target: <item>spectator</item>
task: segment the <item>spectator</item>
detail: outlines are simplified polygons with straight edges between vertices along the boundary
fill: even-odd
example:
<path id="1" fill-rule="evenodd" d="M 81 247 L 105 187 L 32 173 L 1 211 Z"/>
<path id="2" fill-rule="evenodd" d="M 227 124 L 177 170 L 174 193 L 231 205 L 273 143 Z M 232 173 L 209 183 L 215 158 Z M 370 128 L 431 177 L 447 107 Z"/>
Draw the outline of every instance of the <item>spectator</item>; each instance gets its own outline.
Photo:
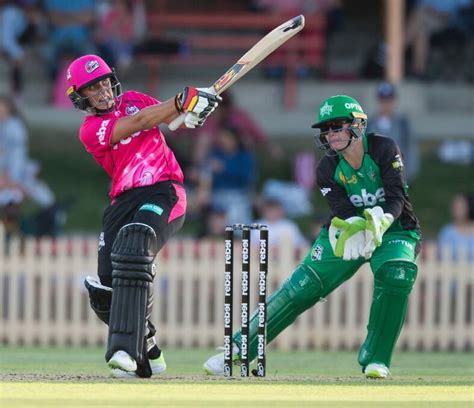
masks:
<path id="1" fill-rule="evenodd" d="M 255 221 L 257 223 L 267 225 L 269 230 L 269 244 L 272 246 L 277 246 L 288 241 L 295 248 L 299 248 L 305 245 L 306 241 L 299 228 L 295 222 L 287 218 L 283 205 L 278 199 L 272 198 L 264 199 L 260 210 L 261 218 Z M 257 234 L 255 230 L 253 242 L 258 243 Z"/>
<path id="2" fill-rule="evenodd" d="M 387 82 L 383 82 L 377 87 L 378 108 L 378 112 L 374 115 L 372 120 L 368 123 L 368 132 L 378 133 L 392 138 L 400 148 L 403 155 L 406 174 L 409 182 L 413 182 L 417 175 L 419 169 L 420 163 L 419 147 L 415 136 L 413 135 L 409 120 L 406 116 L 397 111 L 398 100 L 396 90 L 394 86 Z"/>
<path id="3" fill-rule="evenodd" d="M 226 95 L 215 114 L 210 117 L 198 133 L 199 142 L 196 146 L 195 155 L 195 163 L 201 163 L 215 143 L 222 128 L 229 126 L 235 129 L 238 133 L 242 143 L 245 148 L 251 151 L 255 150 L 257 145 L 264 145 L 274 159 L 280 157 L 282 153 L 281 148 L 270 141 L 268 136 L 255 121 L 250 114 L 236 105 L 233 95 L 227 90 Z"/>
<path id="4" fill-rule="evenodd" d="M 429 52 L 429 44 L 431 35 L 448 27 L 453 24 L 460 8 L 469 6 L 471 0 L 419 0 L 418 4 L 414 7 L 409 16 L 405 38 L 405 44 L 407 48 L 411 47 L 413 54 L 413 64 L 412 73 L 415 78 L 423 79 L 426 78 L 426 71 Z"/>
<path id="5" fill-rule="evenodd" d="M 142 14 L 144 6 L 141 0 L 113 0 L 100 13 L 96 36 L 97 40 L 97 45 L 100 52 L 111 65 L 117 67 L 122 76 L 127 74 L 132 62 L 134 48 L 142 34 L 138 29 L 137 24 L 137 16 Z M 139 25 L 143 25 L 143 20 Z"/>
<path id="6" fill-rule="evenodd" d="M 466 254 L 469 261 L 474 263 L 474 194 L 458 193 L 453 198 L 451 204 L 451 213 L 452 221 L 442 228 L 438 236 L 438 243 L 440 251 L 445 252 L 447 249 L 455 261 Z"/>
<path id="7" fill-rule="evenodd" d="M 47 52 L 47 64 L 51 81 L 55 80 L 63 65 L 69 61 L 71 55 L 86 54 L 93 52 L 94 50 L 92 35 L 95 19 L 94 8 L 96 4 L 96 0 L 76 0 L 72 1 L 56 0 L 45 0 L 44 5 L 45 10 L 50 23 L 50 32 Z"/>
<path id="8" fill-rule="evenodd" d="M 226 225 L 226 210 L 220 206 L 214 205 L 209 205 L 204 209 L 203 213 L 202 222 L 199 228 L 198 235 L 199 239 L 205 238 L 216 239 L 223 238 Z"/>
<path id="9" fill-rule="evenodd" d="M 51 213 L 51 209 L 55 207 L 55 198 L 53 193 L 44 181 L 37 179 L 39 165 L 28 157 L 27 137 L 27 131 L 21 116 L 11 98 L 3 96 L 0 99 L 0 204 L 3 208 L 4 216 L 8 218 L 12 229 L 18 230 L 20 222 L 20 208 L 25 199 L 32 199 L 40 208 L 41 212 L 45 211 Z M 47 235 L 51 232 L 51 228 L 44 227 L 42 232 Z"/>
<path id="10" fill-rule="evenodd" d="M 268 136 L 245 110 L 237 106 L 231 93 L 226 90 L 226 96 L 219 105 L 219 109 L 207 119 L 203 127 L 198 130 L 196 138 L 192 140 L 182 140 L 190 144 L 181 152 L 176 147 L 176 152 L 185 169 L 187 190 L 194 198 L 190 200 L 188 210 L 188 219 L 199 213 L 208 201 L 208 194 L 206 188 L 202 188 L 202 169 L 212 150 L 219 149 L 219 136 L 223 129 L 230 128 L 234 129 L 239 135 L 239 143 L 249 154 L 253 155 L 258 146 L 264 146 L 272 158 L 276 159 L 282 157 L 282 149 L 278 145 L 271 142 Z M 187 137 L 187 131 L 183 129 L 176 132 L 178 137 Z"/>
<path id="11" fill-rule="evenodd" d="M 30 41 L 34 36 L 37 30 L 41 16 L 35 0 L 24 0 L 20 1 L 0 0 L 0 54 L 4 55 L 11 67 L 11 90 L 16 97 L 20 94 L 23 88 L 23 82 L 22 69 L 25 58 L 24 44 Z"/>
<path id="12" fill-rule="evenodd" d="M 303 13 L 307 17 L 319 14 L 324 16 L 327 28 L 315 27 L 307 26 L 299 35 L 316 46 L 311 48 L 307 48 L 301 51 L 300 56 L 300 64 L 296 67 L 296 72 L 299 77 L 307 77 L 310 73 L 312 68 L 316 67 L 319 68 L 319 52 L 317 44 L 320 37 L 320 31 L 324 29 L 326 34 L 332 33 L 342 26 L 343 18 L 341 0 L 255 0 L 251 2 L 251 9 L 259 12 L 263 12 L 281 15 L 284 18 L 290 18 Z M 284 74 L 285 70 L 280 61 L 286 56 L 286 50 L 277 50 L 267 58 L 267 67 L 265 70 L 267 78 L 281 78 Z"/>
<path id="13" fill-rule="evenodd" d="M 218 206 L 226 209 L 226 220 L 228 224 L 239 223 L 249 223 L 252 218 L 251 206 L 252 198 L 252 192 L 255 181 L 256 164 L 254 154 L 244 147 L 237 129 L 226 127 L 219 132 L 216 144 L 210 152 L 208 157 L 204 162 L 199 188 L 207 197 L 208 204 Z"/>

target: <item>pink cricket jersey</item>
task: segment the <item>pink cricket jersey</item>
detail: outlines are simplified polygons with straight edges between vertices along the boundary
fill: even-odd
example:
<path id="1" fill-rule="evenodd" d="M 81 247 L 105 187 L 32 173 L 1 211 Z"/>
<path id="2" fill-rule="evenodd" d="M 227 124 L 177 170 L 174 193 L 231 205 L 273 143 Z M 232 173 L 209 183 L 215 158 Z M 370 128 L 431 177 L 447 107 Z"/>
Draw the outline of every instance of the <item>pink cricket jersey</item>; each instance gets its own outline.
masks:
<path id="1" fill-rule="evenodd" d="M 140 110 L 148 106 L 161 103 L 150 96 L 134 91 L 127 91 L 119 98 L 118 107 L 115 111 L 102 115 L 86 117 L 80 129 L 80 139 L 88 152 L 92 154 L 96 162 L 103 167 L 112 179 L 112 188 L 109 195 L 113 199 L 125 191 L 137 187 L 152 185 L 161 181 L 174 180 L 182 183 L 184 178 L 182 171 L 172 151 L 168 146 L 162 133 L 158 127 L 143 131 L 139 131 L 122 140 L 114 146 L 110 144 L 112 134 L 115 124 L 121 117 L 134 115 Z"/>

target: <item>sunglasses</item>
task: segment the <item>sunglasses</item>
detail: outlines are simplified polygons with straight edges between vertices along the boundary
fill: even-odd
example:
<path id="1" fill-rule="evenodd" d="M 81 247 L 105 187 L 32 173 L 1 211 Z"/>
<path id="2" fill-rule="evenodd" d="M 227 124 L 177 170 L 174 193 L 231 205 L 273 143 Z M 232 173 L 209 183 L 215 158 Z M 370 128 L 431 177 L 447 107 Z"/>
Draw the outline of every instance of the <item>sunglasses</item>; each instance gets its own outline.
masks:
<path id="1" fill-rule="evenodd" d="M 321 133 L 326 133 L 332 130 L 333 132 L 337 132 L 343 130 L 345 124 L 349 124 L 351 122 L 347 121 L 338 121 L 336 122 L 329 122 L 324 124 L 320 126 L 320 129 Z"/>

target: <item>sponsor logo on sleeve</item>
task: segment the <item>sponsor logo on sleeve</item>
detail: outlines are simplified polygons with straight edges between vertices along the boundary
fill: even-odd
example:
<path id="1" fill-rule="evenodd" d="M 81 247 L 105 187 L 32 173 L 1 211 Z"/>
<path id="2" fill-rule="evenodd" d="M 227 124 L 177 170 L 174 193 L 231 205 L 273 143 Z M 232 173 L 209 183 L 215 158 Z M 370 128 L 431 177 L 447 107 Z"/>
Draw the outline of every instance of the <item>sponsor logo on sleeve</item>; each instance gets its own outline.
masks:
<path id="1" fill-rule="evenodd" d="M 403 167 L 404 165 L 401 157 L 398 153 L 395 157 L 395 159 L 392 163 L 392 167 L 395 169 L 400 171 Z"/>
<path id="2" fill-rule="evenodd" d="M 331 190 L 331 188 L 321 188 L 320 190 L 323 196 L 323 197 L 327 195 Z"/>
<path id="3" fill-rule="evenodd" d="M 98 251 L 100 251 L 105 245 L 105 236 L 104 232 L 101 232 L 99 236 Z"/>

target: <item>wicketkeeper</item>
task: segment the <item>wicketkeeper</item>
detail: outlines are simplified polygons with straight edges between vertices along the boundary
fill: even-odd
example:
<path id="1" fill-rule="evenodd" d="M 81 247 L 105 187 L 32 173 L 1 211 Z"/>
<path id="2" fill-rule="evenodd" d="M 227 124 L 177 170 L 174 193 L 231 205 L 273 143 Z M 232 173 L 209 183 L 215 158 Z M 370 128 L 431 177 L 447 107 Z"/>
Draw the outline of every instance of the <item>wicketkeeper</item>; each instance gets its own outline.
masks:
<path id="1" fill-rule="evenodd" d="M 374 288 L 366 339 L 361 347 L 358 360 L 366 377 L 383 378 L 388 376 L 393 351 L 405 318 L 408 299 L 417 275 L 417 266 L 415 262 L 421 238 L 419 224 L 408 197 L 405 173 L 402 156 L 398 147 L 392 139 L 376 134 L 366 134 L 367 117 L 359 103 L 354 98 L 343 95 L 335 95 L 325 100 L 320 106 L 317 123 L 312 127 L 317 129 L 316 141 L 326 154 L 319 164 L 317 170 L 317 182 L 321 192 L 329 204 L 332 214 L 304 260 L 278 290 L 268 298 L 268 312 L 267 342 L 271 342 L 303 312 L 327 296 L 344 282 L 352 277 L 364 263 L 369 262 L 374 276 Z M 223 375 L 223 353 L 210 357 L 204 365 L 205 372 L 215 375 Z M 249 360 L 256 358 L 257 316 L 253 314 L 250 324 Z M 234 334 L 234 360 L 239 361 L 240 331 Z"/>
<path id="2" fill-rule="evenodd" d="M 150 320 L 153 301 L 153 283 L 155 276 L 154 258 L 169 238 L 179 230 L 184 222 L 186 207 L 186 196 L 183 186 L 183 173 L 158 126 L 162 123 L 169 123 L 181 113 L 187 112 L 184 126 L 191 128 L 200 127 L 217 106 L 220 98 L 202 89 L 187 87 L 174 97 L 161 103 L 152 97 L 136 91 L 122 92 L 120 83 L 114 71 L 97 55 L 86 55 L 73 61 L 67 72 L 68 89 L 67 94 L 75 107 L 87 113 L 80 130 L 80 139 L 87 150 L 112 179 L 111 195 L 112 203 L 104 212 L 102 232 L 99 239 L 98 266 L 99 280 L 89 277 L 84 282 L 89 292 L 91 307 L 109 327 L 106 359 L 113 377 L 149 376 L 165 371 L 166 365 L 163 354 L 156 344 L 154 327 Z"/>

